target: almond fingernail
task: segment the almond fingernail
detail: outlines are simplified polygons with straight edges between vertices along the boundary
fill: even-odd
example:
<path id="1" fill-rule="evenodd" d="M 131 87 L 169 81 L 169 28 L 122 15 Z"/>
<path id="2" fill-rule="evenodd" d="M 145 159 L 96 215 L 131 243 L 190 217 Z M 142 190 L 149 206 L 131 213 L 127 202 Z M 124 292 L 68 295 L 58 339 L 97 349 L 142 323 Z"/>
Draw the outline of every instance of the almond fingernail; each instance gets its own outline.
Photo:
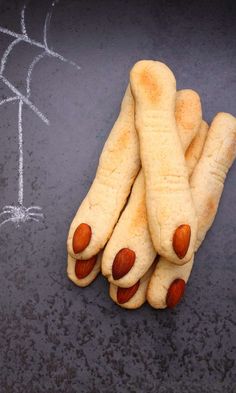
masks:
<path id="1" fill-rule="evenodd" d="M 91 239 L 91 237 L 92 233 L 91 228 L 88 224 L 84 223 L 81 223 L 76 229 L 74 233 L 73 240 L 73 249 L 75 254 L 76 254 L 84 250 L 88 245 Z"/>
<path id="2" fill-rule="evenodd" d="M 136 258 L 135 252 L 127 248 L 122 248 L 117 254 L 114 260 L 112 268 L 112 275 L 115 280 L 117 280 L 121 278 L 129 272 L 133 265 L 135 261 L 135 256 Z"/>
<path id="3" fill-rule="evenodd" d="M 184 294 L 185 290 L 185 281 L 182 279 L 177 279 L 173 281 L 169 288 L 167 293 L 166 300 L 167 307 L 172 308 L 174 308 L 180 301 Z"/>
<path id="4" fill-rule="evenodd" d="M 82 279 L 86 277 L 90 274 L 94 267 L 96 263 L 97 259 L 97 255 L 94 256 L 87 260 L 76 260 L 75 269 L 75 274 L 78 279 Z"/>
<path id="5" fill-rule="evenodd" d="M 176 229 L 176 230 L 173 237 L 173 247 L 175 252 L 180 259 L 184 258 L 188 250 L 189 245 L 191 236 L 191 229 L 189 225 L 185 224 L 181 225 Z"/>
<path id="6" fill-rule="evenodd" d="M 119 304 L 123 304 L 127 302 L 134 296 L 137 291 L 139 287 L 140 281 L 137 282 L 137 283 L 132 286 L 128 288 L 124 288 L 118 287 L 117 292 L 117 300 Z"/>

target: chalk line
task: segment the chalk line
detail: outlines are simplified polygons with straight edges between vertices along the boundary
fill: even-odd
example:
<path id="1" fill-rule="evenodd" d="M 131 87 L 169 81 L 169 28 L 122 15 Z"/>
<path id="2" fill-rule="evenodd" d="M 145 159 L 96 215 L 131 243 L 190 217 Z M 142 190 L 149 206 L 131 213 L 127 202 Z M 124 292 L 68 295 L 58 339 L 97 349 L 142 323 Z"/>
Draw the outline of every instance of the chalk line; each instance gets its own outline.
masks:
<path id="1" fill-rule="evenodd" d="M 39 222 L 39 219 L 38 219 L 31 217 L 30 216 L 30 220 L 34 220 L 33 221 Z"/>
<path id="2" fill-rule="evenodd" d="M 11 210 L 15 209 L 15 206 L 13 205 L 8 205 L 4 206 L 3 210 L 7 209 Z"/>
<path id="3" fill-rule="evenodd" d="M 34 58 L 28 69 L 26 84 L 27 94 L 27 98 L 29 98 L 31 93 L 30 89 L 31 79 L 32 72 L 35 66 L 47 53 L 45 50 L 44 52 L 43 52 Z"/>
<path id="4" fill-rule="evenodd" d="M 8 56 L 14 47 L 14 46 L 20 42 L 22 41 L 20 40 L 22 39 L 18 38 L 14 40 L 9 44 L 9 45 L 5 51 L 2 57 L 1 62 L 0 75 L 2 74 L 5 68 L 6 63 Z"/>
<path id="5" fill-rule="evenodd" d="M 26 209 L 29 211 L 33 209 L 39 210 L 43 209 L 39 206 L 31 206 Z"/>
<path id="6" fill-rule="evenodd" d="M 29 213 L 28 212 L 29 216 L 41 217 L 44 215 L 41 213 Z"/>
<path id="7" fill-rule="evenodd" d="M 19 100 L 19 97 L 15 96 L 11 97 L 5 99 L 1 101 L 0 102 L 0 106 L 6 103 L 11 102 L 17 100 Z"/>
<path id="8" fill-rule="evenodd" d="M 11 222 L 16 222 L 16 224 L 18 220 L 16 219 L 18 218 L 16 218 L 11 217 L 7 219 L 0 223 L 0 227 L 7 223 L 8 222 L 13 221 Z"/>
<path id="9" fill-rule="evenodd" d="M 71 65 L 72 65 L 78 69 L 80 69 L 80 65 L 79 67 L 75 62 L 69 60 L 63 56 L 48 47 L 48 39 L 47 37 L 51 19 L 52 15 L 52 9 L 51 11 L 47 13 L 44 24 L 44 41 L 45 49 L 49 55 L 50 55 L 57 58 L 62 61 L 70 64 Z M 51 6 L 53 7 L 56 3 L 57 2 L 53 2 Z"/>
<path id="10" fill-rule="evenodd" d="M 11 210 L 7 210 L 5 209 L 4 211 L 0 213 L 0 216 L 11 213 Z"/>
<path id="11" fill-rule="evenodd" d="M 21 99 L 19 102 L 18 121 L 18 147 L 19 151 L 18 176 L 18 182 L 19 186 L 18 193 L 18 203 L 21 205 L 23 205 L 23 140 L 22 121 L 22 112 L 23 102 Z"/>
<path id="12" fill-rule="evenodd" d="M 20 38 L 23 39 L 24 37 L 24 35 L 22 34 L 20 34 L 13 32 L 10 30 L 6 28 L 4 28 L 0 26 L 0 32 L 1 32 L 5 34 L 9 35 L 16 38 Z"/>
<path id="13" fill-rule="evenodd" d="M 21 30 L 23 35 L 27 37 L 27 34 L 25 22 L 25 13 L 26 5 L 24 5 L 21 12 Z"/>
<path id="14" fill-rule="evenodd" d="M 48 125 L 50 124 L 48 119 L 41 113 L 37 107 L 14 86 L 13 86 L 9 80 L 2 75 L 0 75 L 0 79 L 4 80 L 3 81 L 9 88 L 14 93 L 32 110 L 36 113 L 41 120 L 42 120 Z"/>
<path id="15" fill-rule="evenodd" d="M 47 40 L 47 30 L 50 23 L 51 16 L 51 12 L 48 12 L 46 16 L 44 24 L 43 37 L 44 44 L 47 49 L 48 50 L 49 50 Z"/>

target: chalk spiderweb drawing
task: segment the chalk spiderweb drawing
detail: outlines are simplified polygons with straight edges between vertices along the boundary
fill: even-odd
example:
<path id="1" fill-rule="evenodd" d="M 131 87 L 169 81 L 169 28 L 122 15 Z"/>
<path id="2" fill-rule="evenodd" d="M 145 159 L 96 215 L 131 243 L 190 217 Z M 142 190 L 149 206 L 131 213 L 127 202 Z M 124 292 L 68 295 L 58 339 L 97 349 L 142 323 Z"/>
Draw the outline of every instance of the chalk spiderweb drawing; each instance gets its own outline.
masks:
<path id="1" fill-rule="evenodd" d="M 1 59 L 0 70 L 0 81 L 4 83 L 9 88 L 13 95 L 0 101 L 0 106 L 7 103 L 16 102 L 18 103 L 18 144 L 19 150 L 18 173 L 18 203 L 15 205 L 8 205 L 4 206 L 0 215 L 0 219 L 4 218 L 0 223 L 0 227 L 9 222 L 14 222 L 17 226 L 20 224 L 30 220 L 38 222 L 43 217 L 42 208 L 39 206 L 33 206 L 25 207 L 23 203 L 24 201 L 24 176 L 23 153 L 23 139 L 22 116 L 24 106 L 29 108 L 48 126 L 50 123 L 46 116 L 35 106 L 31 100 L 31 79 L 34 68 L 38 62 L 46 56 L 56 58 L 63 62 L 67 62 L 78 69 L 81 69 L 77 64 L 67 59 L 53 50 L 49 48 L 47 38 L 50 21 L 52 14 L 52 10 L 55 5 L 56 1 L 51 4 L 51 8 L 46 16 L 43 29 L 43 43 L 32 39 L 28 36 L 25 21 L 25 14 L 26 6 L 24 5 L 21 12 L 21 18 L 20 22 L 21 28 L 21 33 L 17 33 L 0 26 L 0 32 L 9 36 L 14 37 L 14 39 L 5 50 Z M 4 71 L 6 66 L 9 55 L 16 45 L 21 42 L 29 43 L 28 44 L 42 49 L 42 51 L 39 55 L 35 56 L 28 68 L 26 83 L 26 95 L 22 94 L 4 75 Z"/>

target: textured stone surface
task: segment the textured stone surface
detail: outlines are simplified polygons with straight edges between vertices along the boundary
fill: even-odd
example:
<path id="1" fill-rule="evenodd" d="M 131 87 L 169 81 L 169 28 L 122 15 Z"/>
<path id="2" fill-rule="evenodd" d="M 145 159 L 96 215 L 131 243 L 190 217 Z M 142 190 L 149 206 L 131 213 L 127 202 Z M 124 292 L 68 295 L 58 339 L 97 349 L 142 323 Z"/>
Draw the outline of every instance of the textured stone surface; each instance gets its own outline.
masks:
<path id="1" fill-rule="evenodd" d="M 232 393 L 236 391 L 235 359 L 236 347 L 235 309 L 236 293 L 235 271 L 236 207 L 235 198 L 236 166 L 229 174 L 218 214 L 214 224 L 198 254 L 184 301 L 173 311 L 155 311 L 146 305 L 139 310 L 131 312 L 120 309 L 109 300 L 107 282 L 100 276 L 88 289 L 79 289 L 67 280 L 65 243 L 69 224 L 79 204 L 86 193 L 95 173 L 98 157 L 107 135 L 117 115 L 120 101 L 127 83 L 129 69 L 136 60 L 144 58 L 156 58 L 166 62 L 176 74 L 179 88 L 194 88 L 200 93 L 204 107 L 204 116 L 209 122 L 217 111 L 228 111 L 236 115 L 236 60 L 235 7 L 232 2 L 118 1 L 63 1 L 55 5 L 49 31 L 49 45 L 81 66 L 80 72 L 70 65 L 51 58 L 44 58 L 33 71 L 32 100 L 50 120 L 49 128 L 28 109 L 24 108 L 23 117 L 25 172 L 25 205 L 37 204 L 42 206 L 45 217 L 40 223 L 28 222 L 17 228 L 11 222 L 0 228 L 0 393 L 125 393 L 151 392 L 166 393 Z M 0 106 L 0 207 L 17 202 L 17 103 Z M 26 69 L 35 54 L 41 51 L 21 43 L 11 54 L 6 71 L 7 76 L 24 93 Z M 43 22 L 50 3 L 43 1 L 31 1 L 26 12 L 28 34 L 35 39 L 42 40 Z M 22 2 L 3 0 L 0 6 L 0 25 L 19 32 Z M 11 39 L 0 33 L 0 46 L 1 56 Z M 0 97 L 10 94 L 0 81 Z"/>

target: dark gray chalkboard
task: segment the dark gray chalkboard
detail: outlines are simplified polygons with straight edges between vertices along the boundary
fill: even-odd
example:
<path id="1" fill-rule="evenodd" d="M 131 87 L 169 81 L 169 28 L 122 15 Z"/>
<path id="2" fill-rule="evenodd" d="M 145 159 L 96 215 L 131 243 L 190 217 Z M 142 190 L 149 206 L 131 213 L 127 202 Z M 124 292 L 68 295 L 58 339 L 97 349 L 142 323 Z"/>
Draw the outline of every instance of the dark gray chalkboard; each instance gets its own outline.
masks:
<path id="1" fill-rule="evenodd" d="M 34 1 L 28 3 L 24 13 L 27 36 L 41 45 L 35 46 L 24 40 L 16 45 L 9 55 L 0 83 L 0 101 L 17 95 L 18 99 L 0 105 L 0 208 L 9 205 L 16 206 L 22 194 L 18 195 L 19 133 L 23 132 L 24 174 L 23 206 L 40 206 L 43 210 L 30 210 L 45 216 L 26 216 L 30 211 L 13 209 L 11 217 L 20 221 L 19 226 L 10 220 L 0 227 L 0 393 L 126 393 L 172 393 L 232 393 L 236 391 L 235 359 L 236 344 L 235 315 L 236 285 L 235 281 L 236 237 L 236 166 L 232 168 L 227 180 L 219 211 L 215 222 L 198 254 L 184 301 L 173 311 L 155 311 L 147 305 L 134 312 L 121 309 L 108 298 L 108 286 L 104 278 L 100 277 L 87 289 L 76 288 L 66 277 L 66 238 L 69 225 L 94 176 L 100 151 L 118 113 L 120 103 L 128 78 L 129 69 L 137 59 L 154 58 L 166 62 L 175 73 L 179 88 L 192 88 L 197 90 L 202 98 L 205 119 L 209 122 L 217 111 L 227 111 L 236 114 L 236 7 L 228 1 L 65 1 L 55 2 L 54 8 L 49 1 Z M 0 26 L 21 35 L 21 13 L 24 2 L 4 0 L 0 6 Z M 28 67 L 47 43 L 50 52 L 34 66 L 28 101 L 26 85 Z M 1 58 L 10 43 L 17 38 L 2 31 L 0 35 Z M 44 22 L 48 11 L 46 42 L 43 42 Z M 28 217 L 38 218 L 40 222 L 32 221 L 21 222 Z M 10 215 L 1 215 L 1 223 Z"/>

